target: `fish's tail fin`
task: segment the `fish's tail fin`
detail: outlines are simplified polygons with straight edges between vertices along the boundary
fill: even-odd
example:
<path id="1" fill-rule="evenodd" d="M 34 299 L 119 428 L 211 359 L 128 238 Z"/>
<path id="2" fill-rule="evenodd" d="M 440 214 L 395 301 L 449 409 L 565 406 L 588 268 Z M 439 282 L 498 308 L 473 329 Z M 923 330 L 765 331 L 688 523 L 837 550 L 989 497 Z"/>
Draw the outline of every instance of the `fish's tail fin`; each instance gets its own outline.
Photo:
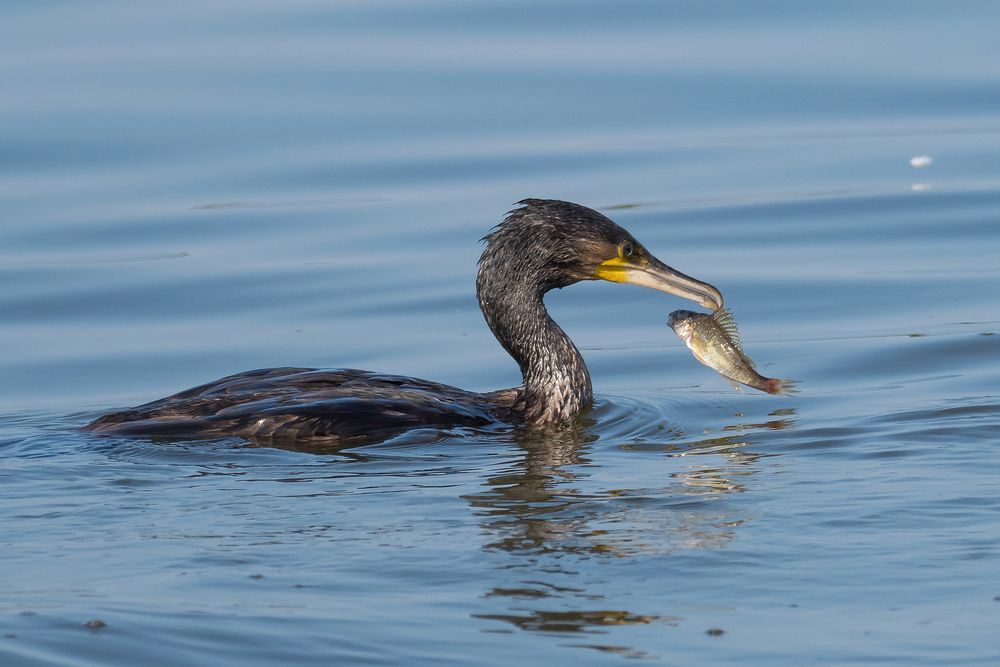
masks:
<path id="1" fill-rule="evenodd" d="M 769 378 L 764 389 L 767 393 L 775 395 L 780 395 L 784 396 L 798 393 L 796 386 L 798 382 L 794 380 L 789 380 L 777 378 Z"/>

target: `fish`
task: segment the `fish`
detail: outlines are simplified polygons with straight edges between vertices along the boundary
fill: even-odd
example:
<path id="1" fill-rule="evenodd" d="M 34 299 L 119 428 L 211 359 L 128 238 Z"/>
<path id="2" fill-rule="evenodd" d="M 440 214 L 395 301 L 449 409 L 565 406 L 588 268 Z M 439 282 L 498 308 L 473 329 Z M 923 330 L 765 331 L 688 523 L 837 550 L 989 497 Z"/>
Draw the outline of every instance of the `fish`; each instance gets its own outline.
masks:
<path id="1" fill-rule="evenodd" d="M 680 309 L 669 314 L 668 324 L 685 343 L 698 361 L 716 371 L 732 382 L 742 384 L 771 394 L 784 395 L 795 393 L 795 381 L 765 377 L 756 371 L 754 363 L 743 350 L 735 320 L 730 310 L 723 308 L 712 315 Z"/>

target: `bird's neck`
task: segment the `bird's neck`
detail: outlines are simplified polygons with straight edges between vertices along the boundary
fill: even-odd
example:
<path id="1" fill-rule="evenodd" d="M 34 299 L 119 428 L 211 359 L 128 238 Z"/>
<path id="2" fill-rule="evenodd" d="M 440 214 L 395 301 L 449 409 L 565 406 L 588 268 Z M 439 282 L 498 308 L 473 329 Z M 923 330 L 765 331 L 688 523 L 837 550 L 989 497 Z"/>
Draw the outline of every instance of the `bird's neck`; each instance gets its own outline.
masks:
<path id="1" fill-rule="evenodd" d="M 513 409 L 525 422 L 543 424 L 569 420 L 591 404 L 593 396 L 590 376 L 583 358 L 571 340 L 549 315 L 543 301 L 544 288 L 518 282 L 517 276 L 504 275 L 481 268 L 476 287 L 479 303 L 487 323 L 498 340 L 519 365 L 523 379 L 523 386 L 518 392 Z"/>

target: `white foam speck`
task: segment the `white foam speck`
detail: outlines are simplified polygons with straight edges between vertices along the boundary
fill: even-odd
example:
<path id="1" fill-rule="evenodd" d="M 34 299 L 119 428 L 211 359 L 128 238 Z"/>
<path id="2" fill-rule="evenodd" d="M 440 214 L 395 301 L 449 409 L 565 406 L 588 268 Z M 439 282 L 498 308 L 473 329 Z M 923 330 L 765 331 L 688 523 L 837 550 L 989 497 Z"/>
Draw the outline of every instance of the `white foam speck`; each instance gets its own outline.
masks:
<path id="1" fill-rule="evenodd" d="M 914 168 L 922 168 L 927 167 L 933 164 L 933 157 L 926 155 L 919 155 L 911 158 L 909 162 L 910 166 Z"/>

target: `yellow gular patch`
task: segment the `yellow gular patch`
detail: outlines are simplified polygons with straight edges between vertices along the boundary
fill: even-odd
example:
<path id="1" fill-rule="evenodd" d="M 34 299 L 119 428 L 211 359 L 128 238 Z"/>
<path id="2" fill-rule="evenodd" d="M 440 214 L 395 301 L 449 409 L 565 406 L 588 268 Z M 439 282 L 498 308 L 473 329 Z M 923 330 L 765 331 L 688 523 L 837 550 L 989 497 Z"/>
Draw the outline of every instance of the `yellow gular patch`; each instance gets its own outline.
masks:
<path id="1" fill-rule="evenodd" d="M 602 262 L 597 266 L 595 274 L 597 278 L 614 282 L 626 282 L 626 271 L 632 263 L 620 257 L 615 257 Z"/>
<path id="2" fill-rule="evenodd" d="M 614 282 L 624 283 L 629 282 L 628 275 L 628 271 L 638 268 L 637 263 L 634 258 L 625 258 L 618 256 L 601 262 L 594 273 L 597 278 Z"/>

